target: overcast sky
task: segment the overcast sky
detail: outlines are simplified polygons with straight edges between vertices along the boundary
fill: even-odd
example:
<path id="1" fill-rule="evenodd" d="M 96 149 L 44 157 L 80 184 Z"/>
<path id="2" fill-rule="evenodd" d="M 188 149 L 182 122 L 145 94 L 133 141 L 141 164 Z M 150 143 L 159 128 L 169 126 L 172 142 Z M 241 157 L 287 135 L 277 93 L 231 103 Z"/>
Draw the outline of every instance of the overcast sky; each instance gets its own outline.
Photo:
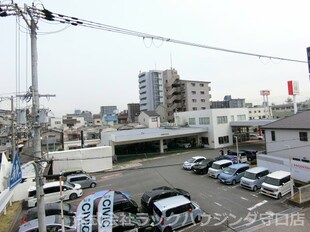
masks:
<path id="1" fill-rule="evenodd" d="M 263 99 L 259 90 L 270 90 L 269 103 L 284 103 L 288 96 L 287 81 L 292 80 L 298 81 L 300 86 L 300 95 L 296 96 L 299 102 L 310 98 L 310 84 L 307 64 L 259 58 L 164 42 L 154 41 L 90 28 L 70 26 L 38 20 L 38 62 L 39 90 L 40 94 L 56 94 L 56 98 L 40 98 L 40 106 L 51 110 L 50 116 L 60 117 L 77 109 L 90 111 L 94 114 L 100 112 L 100 106 L 116 105 L 120 111 L 127 109 L 127 103 L 139 103 L 138 74 L 145 71 L 175 68 L 182 79 L 187 80 L 210 81 L 212 101 L 223 100 L 224 95 L 230 95 L 234 98 L 245 98 L 248 103 L 261 104 Z M 289 0 L 230 0 L 108 0 L 83 1 L 79 0 L 41 0 L 45 8 L 53 12 L 132 30 L 210 46 L 299 60 L 307 61 L 306 48 L 310 46 L 309 16 L 310 0 L 293 1 Z M 0 97 L 10 96 L 18 91 L 25 92 L 31 84 L 30 59 L 30 37 L 24 33 L 26 25 L 21 17 L 19 27 L 14 16 L 0 18 L 0 41 L 1 47 L 0 58 L 1 76 Z M 10 101 L 1 101 L 0 108 L 10 108 Z M 21 6 L 25 4 L 31 5 L 32 1 L 19 0 L 15 2 Z M 28 106 L 24 102 L 16 102 L 20 108 Z M 40 7 L 40 1 L 35 1 L 35 6 Z M 16 64 L 16 60 L 20 61 L 20 69 Z M 10 3 L 10 1 L 1 1 L 1 3 Z M 16 44 L 19 44 L 20 49 L 16 49 Z"/>

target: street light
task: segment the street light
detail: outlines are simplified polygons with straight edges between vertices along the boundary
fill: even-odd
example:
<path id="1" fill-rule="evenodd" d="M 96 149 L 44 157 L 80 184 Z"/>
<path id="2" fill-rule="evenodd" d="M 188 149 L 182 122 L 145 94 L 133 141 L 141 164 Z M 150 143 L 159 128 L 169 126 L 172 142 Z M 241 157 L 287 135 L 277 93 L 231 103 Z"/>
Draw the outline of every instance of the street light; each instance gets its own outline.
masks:
<path id="1" fill-rule="evenodd" d="M 240 154 L 239 156 L 238 143 L 238 137 L 236 136 L 234 136 L 236 143 L 236 147 L 237 153 L 238 163 L 240 163 L 240 156 L 239 158 Z"/>
<path id="2" fill-rule="evenodd" d="M 292 177 L 292 163 L 291 150 L 291 146 L 289 145 L 285 145 L 285 148 L 286 146 L 289 150 L 289 158 L 290 174 L 290 178 L 291 194 L 291 198 L 293 198 L 294 194 L 294 181 Z"/>

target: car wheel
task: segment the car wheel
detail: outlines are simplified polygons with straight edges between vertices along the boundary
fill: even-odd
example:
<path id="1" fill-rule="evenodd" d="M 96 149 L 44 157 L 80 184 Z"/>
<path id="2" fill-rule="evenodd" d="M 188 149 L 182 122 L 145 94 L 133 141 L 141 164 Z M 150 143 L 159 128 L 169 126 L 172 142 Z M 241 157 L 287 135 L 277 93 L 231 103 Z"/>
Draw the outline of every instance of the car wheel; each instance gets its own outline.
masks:
<path id="1" fill-rule="evenodd" d="M 96 187 L 96 183 L 91 183 L 90 188 L 92 188 Z"/>
<path id="2" fill-rule="evenodd" d="M 69 197 L 70 200 L 73 200 L 77 198 L 78 197 L 76 193 L 72 193 Z"/>
<path id="3" fill-rule="evenodd" d="M 233 180 L 232 183 L 232 185 L 235 185 L 236 184 L 236 180 Z"/>
<path id="4" fill-rule="evenodd" d="M 200 223 L 202 219 L 201 216 L 196 216 L 195 221 L 195 223 Z"/>
<path id="5" fill-rule="evenodd" d="M 254 190 L 256 193 L 257 189 L 257 187 L 256 184 L 253 188 L 253 192 Z"/>
<path id="6" fill-rule="evenodd" d="M 166 227 L 164 230 L 164 232 L 172 232 L 172 228 L 170 227 Z"/>
<path id="7" fill-rule="evenodd" d="M 280 199 L 282 197 L 280 192 L 277 197 L 277 199 Z"/>

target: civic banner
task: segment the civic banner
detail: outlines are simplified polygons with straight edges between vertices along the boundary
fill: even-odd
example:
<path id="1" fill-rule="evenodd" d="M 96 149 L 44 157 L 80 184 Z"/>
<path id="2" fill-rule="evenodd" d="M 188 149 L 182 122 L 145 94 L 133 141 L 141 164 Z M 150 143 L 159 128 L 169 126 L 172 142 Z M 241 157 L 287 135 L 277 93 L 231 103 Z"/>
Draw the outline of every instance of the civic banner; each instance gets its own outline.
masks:
<path id="1" fill-rule="evenodd" d="M 77 215 L 76 213 L 77 221 L 77 228 L 76 226 L 77 232 L 90 232 L 92 231 L 93 221 L 93 210 L 94 198 L 93 200 L 94 194 L 90 194 L 83 198 L 79 204 L 77 208 Z"/>
<path id="2" fill-rule="evenodd" d="M 108 191 L 107 193 L 103 195 L 98 204 L 97 220 L 98 224 L 98 232 L 112 232 L 113 222 L 113 213 L 114 195 L 114 191 Z"/>

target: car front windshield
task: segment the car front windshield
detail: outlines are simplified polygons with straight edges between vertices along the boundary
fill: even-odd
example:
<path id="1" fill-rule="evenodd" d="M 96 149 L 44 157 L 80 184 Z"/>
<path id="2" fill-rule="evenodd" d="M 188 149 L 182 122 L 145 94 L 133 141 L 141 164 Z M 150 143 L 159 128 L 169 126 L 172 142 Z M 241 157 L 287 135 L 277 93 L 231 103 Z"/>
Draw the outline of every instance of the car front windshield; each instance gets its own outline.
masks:
<path id="1" fill-rule="evenodd" d="M 280 181 L 281 180 L 270 177 L 266 177 L 265 182 L 265 183 L 276 186 L 280 186 Z"/>
<path id="2" fill-rule="evenodd" d="M 225 168 L 223 171 L 225 174 L 232 175 L 236 172 L 236 169 L 229 167 Z"/>
<path id="3" fill-rule="evenodd" d="M 196 160 L 193 158 L 191 158 L 187 160 L 188 163 L 192 163 Z"/>
<path id="4" fill-rule="evenodd" d="M 244 177 L 249 179 L 254 180 L 256 179 L 256 174 L 254 173 L 249 172 L 245 172 Z"/>
<path id="5" fill-rule="evenodd" d="M 212 166 L 213 169 L 221 169 L 221 166 L 219 164 L 213 163 Z"/>
<path id="6" fill-rule="evenodd" d="M 66 185 L 73 188 L 76 186 L 74 184 L 67 182 L 66 181 Z"/>

